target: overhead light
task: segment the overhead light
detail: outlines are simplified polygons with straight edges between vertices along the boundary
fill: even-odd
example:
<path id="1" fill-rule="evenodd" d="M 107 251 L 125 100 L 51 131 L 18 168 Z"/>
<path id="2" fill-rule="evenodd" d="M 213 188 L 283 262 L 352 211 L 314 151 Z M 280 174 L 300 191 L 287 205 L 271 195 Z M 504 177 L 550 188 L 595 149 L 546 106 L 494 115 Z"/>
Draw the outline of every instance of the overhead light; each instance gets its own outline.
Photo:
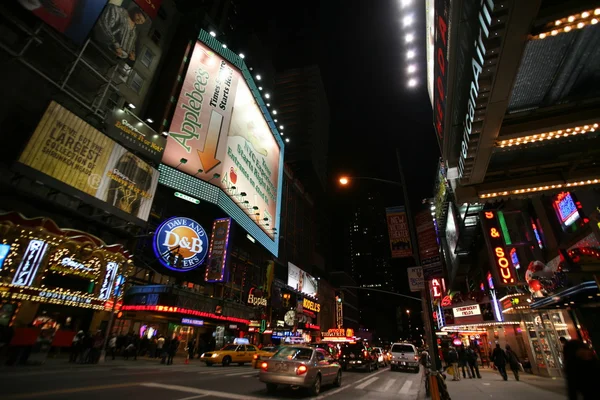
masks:
<path id="1" fill-rule="evenodd" d="M 403 18 L 403 24 L 405 27 L 409 26 L 413 23 L 413 19 L 412 15 L 410 15 Z"/>
<path id="2" fill-rule="evenodd" d="M 286 143 L 289 143 L 290 141 L 289 137 L 288 139 L 287 137 L 285 140 Z"/>
<path id="3" fill-rule="evenodd" d="M 436 206 L 432 205 L 430 209 L 432 210 L 430 211 L 434 211 L 436 208 Z"/>
<path id="4" fill-rule="evenodd" d="M 163 131 L 162 134 L 163 136 L 167 137 L 168 136 L 168 132 L 167 131 Z"/>
<path id="5" fill-rule="evenodd" d="M 417 82 L 417 80 L 413 78 L 408 81 L 408 85 L 409 87 L 413 87 L 416 86 Z"/>
<path id="6" fill-rule="evenodd" d="M 209 33 L 212 37 L 216 37 L 216 33 L 214 31 L 210 31 Z"/>
<path id="7" fill-rule="evenodd" d="M 590 13 L 586 11 L 587 12 L 583 12 L 581 15 L 582 18 L 588 18 L 590 14 Z"/>
<path id="8" fill-rule="evenodd" d="M 266 93 L 265 96 L 265 98 L 269 99 L 270 98 L 270 94 Z"/>
<path id="9" fill-rule="evenodd" d="M 409 6 L 412 2 L 412 0 L 402 0 L 402 6 L 403 8 Z"/>
<path id="10" fill-rule="evenodd" d="M 266 106 L 269 107 L 270 107 L 270 103 L 266 103 Z"/>
<path id="11" fill-rule="evenodd" d="M 416 66 L 414 65 L 410 65 L 408 68 L 408 73 L 412 73 L 416 71 Z"/>
<path id="12" fill-rule="evenodd" d="M 239 56 L 242 60 L 243 59 L 245 58 L 245 55 L 242 53 L 240 53 Z"/>
<path id="13" fill-rule="evenodd" d="M 285 126 L 281 125 L 280 124 L 279 129 L 283 130 L 285 128 L 283 127 Z"/>
<path id="14" fill-rule="evenodd" d="M 405 38 L 405 39 L 407 43 L 411 43 L 414 39 L 414 34 L 407 34 Z"/>
<path id="15" fill-rule="evenodd" d="M 153 119 L 149 118 L 148 118 L 145 120 L 149 123 L 153 123 L 154 122 Z"/>
<path id="16" fill-rule="evenodd" d="M 274 109 L 272 113 L 275 115 L 277 115 L 277 111 L 275 110 Z"/>
<path id="17" fill-rule="evenodd" d="M 257 87 L 260 88 L 258 89 L 262 91 L 263 90 L 262 86 Z"/>
<path id="18" fill-rule="evenodd" d="M 256 79 L 260 81 L 261 80 L 261 76 L 260 75 L 256 75 Z"/>
<path id="19" fill-rule="evenodd" d="M 274 119 L 274 122 L 277 123 L 279 121 L 276 119 Z"/>
<path id="20" fill-rule="evenodd" d="M 406 55 L 407 55 L 408 60 L 409 59 L 411 59 L 415 57 L 415 51 L 413 50 L 409 50 Z"/>
<path id="21" fill-rule="evenodd" d="M 130 103 L 128 105 L 129 108 L 134 109 L 136 108 L 134 104 Z"/>
<path id="22" fill-rule="evenodd" d="M 227 45 L 226 44 L 222 44 L 223 49 L 224 48 L 227 48 Z"/>

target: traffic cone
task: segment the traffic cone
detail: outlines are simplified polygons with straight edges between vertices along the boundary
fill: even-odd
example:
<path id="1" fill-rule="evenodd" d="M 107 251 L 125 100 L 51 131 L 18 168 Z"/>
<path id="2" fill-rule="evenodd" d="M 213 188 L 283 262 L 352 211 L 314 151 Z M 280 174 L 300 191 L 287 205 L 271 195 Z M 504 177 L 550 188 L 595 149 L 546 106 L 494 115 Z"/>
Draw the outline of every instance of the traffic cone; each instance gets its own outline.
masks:
<path id="1" fill-rule="evenodd" d="M 186 366 L 188 363 L 189 365 L 189 355 L 187 355 L 185 361 Z"/>

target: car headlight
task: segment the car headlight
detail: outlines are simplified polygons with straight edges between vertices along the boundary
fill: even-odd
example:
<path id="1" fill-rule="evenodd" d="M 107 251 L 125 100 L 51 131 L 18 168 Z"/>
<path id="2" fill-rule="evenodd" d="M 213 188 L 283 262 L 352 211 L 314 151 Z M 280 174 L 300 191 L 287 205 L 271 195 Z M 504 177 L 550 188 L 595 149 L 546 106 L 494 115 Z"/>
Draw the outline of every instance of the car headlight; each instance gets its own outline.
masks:
<path id="1" fill-rule="evenodd" d="M 214 355 L 213 353 L 211 357 L 214 358 L 218 357 L 218 354 L 215 353 Z"/>

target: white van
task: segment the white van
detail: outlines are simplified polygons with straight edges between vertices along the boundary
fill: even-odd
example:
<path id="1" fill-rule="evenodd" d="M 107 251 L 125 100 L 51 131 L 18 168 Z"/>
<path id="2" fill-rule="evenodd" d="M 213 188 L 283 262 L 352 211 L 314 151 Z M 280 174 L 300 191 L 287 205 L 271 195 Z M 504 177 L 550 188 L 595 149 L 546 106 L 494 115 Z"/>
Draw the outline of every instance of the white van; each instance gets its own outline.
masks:
<path id="1" fill-rule="evenodd" d="M 391 363 L 391 370 L 412 370 L 417 373 L 419 372 L 420 368 L 419 363 L 419 359 L 418 355 L 417 350 L 413 344 L 407 343 L 394 343 L 391 347 L 391 352 L 392 356 Z"/>

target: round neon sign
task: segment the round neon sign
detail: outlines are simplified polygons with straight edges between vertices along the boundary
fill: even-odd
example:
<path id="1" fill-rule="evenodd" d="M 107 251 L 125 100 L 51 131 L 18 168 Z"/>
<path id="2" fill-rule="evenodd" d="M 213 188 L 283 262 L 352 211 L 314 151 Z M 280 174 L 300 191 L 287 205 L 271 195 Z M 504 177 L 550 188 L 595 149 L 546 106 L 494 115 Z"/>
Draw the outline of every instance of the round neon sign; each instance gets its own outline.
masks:
<path id="1" fill-rule="evenodd" d="M 173 217 L 164 221 L 156 230 L 153 242 L 153 248 L 155 255 L 161 264 L 167 268 L 179 272 L 185 272 L 198 268 L 204 260 L 208 252 L 208 237 L 203 227 L 195 221 L 189 218 L 183 217 Z"/>

